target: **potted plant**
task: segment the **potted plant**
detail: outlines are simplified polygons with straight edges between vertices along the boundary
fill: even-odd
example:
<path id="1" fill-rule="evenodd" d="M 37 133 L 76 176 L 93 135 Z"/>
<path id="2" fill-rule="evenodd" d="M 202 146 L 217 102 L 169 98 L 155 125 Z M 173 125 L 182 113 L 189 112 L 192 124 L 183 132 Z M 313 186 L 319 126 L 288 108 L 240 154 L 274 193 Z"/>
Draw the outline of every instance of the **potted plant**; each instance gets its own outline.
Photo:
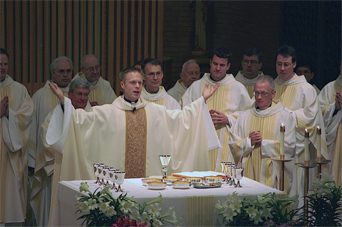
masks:
<path id="1" fill-rule="evenodd" d="M 140 204 L 132 198 L 128 198 L 126 194 L 121 194 L 116 198 L 114 198 L 109 187 L 99 188 L 92 192 L 89 191 L 89 186 L 86 182 L 82 182 L 80 186 L 80 192 L 83 194 L 77 198 L 77 212 L 82 215 L 77 219 L 83 220 L 82 224 L 86 224 L 88 226 L 110 226 L 114 227 L 119 226 L 159 226 L 167 224 L 174 225 L 177 223 L 175 212 L 171 209 L 164 213 L 160 207 L 162 199 L 160 196 L 148 202 Z"/>

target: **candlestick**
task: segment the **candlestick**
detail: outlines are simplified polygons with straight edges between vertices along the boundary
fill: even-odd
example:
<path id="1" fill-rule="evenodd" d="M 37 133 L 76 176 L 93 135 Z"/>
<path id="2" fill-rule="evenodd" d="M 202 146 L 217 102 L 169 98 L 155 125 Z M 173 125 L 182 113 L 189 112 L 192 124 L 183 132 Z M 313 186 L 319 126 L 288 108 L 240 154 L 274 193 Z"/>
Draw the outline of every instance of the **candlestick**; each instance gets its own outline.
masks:
<path id="1" fill-rule="evenodd" d="M 308 129 L 305 129 L 305 133 L 304 144 L 305 145 L 304 148 L 304 162 L 307 162 L 308 163 L 310 159 L 309 148 L 309 133 Z"/>
<path id="2" fill-rule="evenodd" d="M 284 138 L 285 130 L 285 126 L 282 122 L 280 128 L 280 157 L 283 157 L 284 155 Z"/>
<path id="3" fill-rule="evenodd" d="M 317 126 L 316 131 L 317 129 L 318 141 L 317 155 L 317 159 L 321 159 L 321 130 L 320 126 Z"/>

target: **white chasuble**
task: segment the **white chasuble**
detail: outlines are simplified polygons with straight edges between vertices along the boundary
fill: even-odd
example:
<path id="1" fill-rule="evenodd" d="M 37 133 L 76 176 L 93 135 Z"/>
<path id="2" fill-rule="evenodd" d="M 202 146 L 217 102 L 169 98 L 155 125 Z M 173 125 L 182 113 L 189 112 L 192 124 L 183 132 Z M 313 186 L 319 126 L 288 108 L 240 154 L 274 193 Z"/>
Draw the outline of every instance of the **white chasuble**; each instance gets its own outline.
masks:
<path id="1" fill-rule="evenodd" d="M 162 105 L 166 107 L 166 109 L 173 110 L 177 109 L 181 109 L 181 107 L 179 103 L 171 96 L 166 92 L 163 86 L 160 86 L 158 92 L 156 93 L 151 93 L 147 92 L 145 88 L 143 88 L 141 95 L 142 98 L 148 102 L 152 102 L 156 104 Z"/>
<path id="2" fill-rule="evenodd" d="M 256 110 L 254 107 L 246 111 L 241 111 L 234 114 L 238 117 L 235 121 L 232 121 L 232 128 L 227 127 L 231 135 L 229 143 L 236 160 L 242 160 L 242 163 L 245 169 L 245 175 L 250 178 L 265 184 L 269 186 L 276 187 L 278 183 L 280 167 L 277 162 L 273 162 L 271 159 L 280 157 L 279 149 L 280 143 L 280 126 L 283 122 L 285 126 L 285 141 L 284 146 L 285 156 L 288 158 L 293 158 L 295 153 L 295 144 L 296 140 L 295 127 L 295 115 L 286 109 L 279 103 L 277 104 L 273 103 L 272 106 L 264 110 Z M 291 187 L 292 177 L 293 162 L 291 163 L 286 163 L 285 172 L 285 190 L 289 193 Z M 261 145 L 252 146 L 249 134 L 253 131 L 260 131 L 262 137 L 262 141 Z"/>
<path id="3" fill-rule="evenodd" d="M 21 84 L 16 82 L 7 74 L 4 81 L 0 83 L 0 100 L 7 96 L 9 101 L 9 116 L 0 118 L 0 136 L 1 140 L 0 145 L 0 178 L 2 183 L 0 185 L 0 224 L 5 223 L 9 223 L 24 222 L 26 217 L 27 195 L 27 153 L 22 149 L 27 142 L 28 136 L 28 127 L 31 120 L 33 109 L 33 103 L 25 87 Z"/>
<path id="4" fill-rule="evenodd" d="M 88 98 L 89 98 L 89 102 L 95 102 L 99 105 L 107 104 L 111 104 L 117 97 L 110 83 L 106 80 L 101 77 L 98 79 L 99 80 L 92 83 L 88 82 L 90 83 L 90 92 Z M 86 79 L 83 73 L 77 73 L 73 79 L 73 80 L 80 77 Z"/>
<path id="5" fill-rule="evenodd" d="M 239 71 L 235 77 L 236 80 L 243 84 L 246 88 L 251 99 L 254 95 L 254 87 L 257 80 L 260 75 L 263 75 L 263 72 L 259 71 L 257 76 L 255 78 L 251 79 L 249 79 L 244 76 L 243 75 L 241 71 Z"/>
<path id="6" fill-rule="evenodd" d="M 207 107 L 204 102 L 203 98 L 199 99 L 190 106 L 182 110 L 167 110 L 162 106 L 151 103 L 146 104 L 140 100 L 137 104 L 133 106 L 125 101 L 121 96 L 115 100 L 113 104 L 94 107 L 89 113 L 79 109 L 75 110 L 70 106 L 68 101 L 65 102 L 64 111 L 56 111 L 52 117 L 47 134 L 47 143 L 57 147 L 57 150 L 63 152 L 62 166 L 60 179 L 68 180 L 79 179 L 94 179 L 92 164 L 95 162 L 102 162 L 116 168 L 125 169 L 126 136 L 127 124 L 125 114 L 126 110 L 145 108 L 146 114 L 147 130 L 146 153 L 146 175 L 161 175 L 159 154 L 169 154 L 173 155 L 172 167 L 176 170 L 207 170 L 209 166 L 208 158 L 209 150 L 218 147 L 219 143 L 213 127 Z"/>
<path id="7" fill-rule="evenodd" d="M 342 114 L 342 109 L 336 110 L 335 106 L 335 102 L 336 92 L 342 93 L 342 75 L 340 75 L 336 80 L 329 83 L 322 89 L 318 97 L 323 114 L 326 132 L 326 140 L 327 142 L 329 159 L 331 160 L 330 167 L 331 165 L 330 172 L 333 179 L 337 185 L 342 185 L 342 175 L 341 171 L 342 167 Z"/>
<path id="8" fill-rule="evenodd" d="M 182 103 L 184 107 L 201 96 L 205 84 L 214 85 L 218 83 L 219 87 L 215 93 L 207 101 L 208 108 L 209 110 L 213 109 L 221 112 L 226 115 L 241 110 L 245 110 L 251 107 L 252 102 L 249 96 L 245 87 L 239 82 L 235 80 L 232 74 L 227 74 L 225 78 L 220 81 L 216 82 L 210 78 L 210 74 L 206 73 L 200 80 L 196 81 L 189 87 L 185 93 L 182 98 Z M 227 161 L 234 162 L 234 158 L 230 150 L 228 143 L 229 135 L 224 125 L 219 125 L 221 126 L 216 126 L 216 132 L 220 140 L 222 147 L 216 150 L 210 151 L 211 170 L 220 170 L 220 161 Z"/>
<path id="9" fill-rule="evenodd" d="M 171 96 L 178 102 L 180 103 L 183 95 L 184 95 L 185 91 L 186 91 L 187 87 L 184 86 L 182 82 L 179 81 L 181 80 L 178 80 L 173 87 L 168 90 L 167 93 Z"/>

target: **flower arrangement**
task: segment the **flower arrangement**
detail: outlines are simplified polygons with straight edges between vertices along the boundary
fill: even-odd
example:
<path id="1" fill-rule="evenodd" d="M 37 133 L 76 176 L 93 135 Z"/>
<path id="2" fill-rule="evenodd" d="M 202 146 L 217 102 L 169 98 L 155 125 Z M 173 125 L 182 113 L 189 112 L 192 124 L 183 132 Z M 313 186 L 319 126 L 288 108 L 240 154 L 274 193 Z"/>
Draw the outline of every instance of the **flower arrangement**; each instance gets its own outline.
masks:
<path id="1" fill-rule="evenodd" d="M 271 225 L 275 225 L 290 224 L 296 214 L 295 205 L 294 201 L 284 196 L 280 196 L 273 193 L 268 193 L 263 195 L 256 198 L 243 198 L 239 197 L 235 191 L 232 196 L 228 196 L 226 200 L 222 202 L 220 201 L 216 204 L 216 208 L 218 212 L 219 221 L 221 225 L 236 226 Z"/>
<path id="2" fill-rule="evenodd" d="M 86 182 L 82 182 L 80 186 L 80 190 L 83 194 L 77 198 L 78 213 L 82 215 L 77 219 L 83 219 L 82 224 L 86 224 L 88 226 L 110 226 L 114 227 L 123 226 L 159 226 L 167 224 L 174 225 L 178 222 L 177 221 L 174 210 L 172 208 L 167 212 L 163 213 L 160 204 L 163 198 L 159 197 L 148 202 L 141 204 L 131 198 L 127 197 L 127 194 L 121 194 L 116 198 L 114 198 L 109 187 L 105 187 L 101 190 L 97 189 L 92 193 L 89 189 L 89 186 Z"/>

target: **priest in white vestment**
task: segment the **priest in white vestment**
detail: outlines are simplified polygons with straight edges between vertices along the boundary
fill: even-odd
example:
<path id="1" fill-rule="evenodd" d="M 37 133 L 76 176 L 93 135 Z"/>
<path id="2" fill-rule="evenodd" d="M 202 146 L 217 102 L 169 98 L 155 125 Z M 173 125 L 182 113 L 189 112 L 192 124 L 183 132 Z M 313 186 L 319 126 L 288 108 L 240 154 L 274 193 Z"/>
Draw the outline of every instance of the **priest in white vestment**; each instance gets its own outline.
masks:
<path id="1" fill-rule="evenodd" d="M 90 85 L 86 79 L 81 78 L 77 78 L 71 82 L 69 88 L 68 96 L 70 99 L 72 106 L 76 109 L 81 108 L 87 111 L 91 111 L 91 106 L 88 100 L 88 96 L 90 92 Z M 53 163 L 45 162 L 44 168 L 50 169 L 52 173 L 50 176 L 50 180 L 51 188 L 51 200 L 44 202 L 56 201 L 56 188 L 58 183 L 57 179 L 59 179 L 60 173 L 61 163 L 62 157 L 61 153 L 55 150 L 51 147 L 48 144 L 44 143 L 45 148 L 45 152 L 41 154 L 38 158 L 38 160 L 47 160 L 46 156 L 52 156 L 54 161 Z M 41 138 L 45 143 L 47 139 L 45 139 L 49 123 L 50 123 L 52 114 L 53 112 L 51 111 L 46 118 L 44 122 L 41 127 Z M 36 204 L 41 202 L 41 196 L 36 195 L 32 199 L 31 204 Z M 32 192 L 36 192 L 40 190 L 42 186 L 36 182 L 33 186 Z M 44 215 L 44 219 L 49 221 L 49 210 L 45 210 L 43 214 L 41 209 L 41 215 Z M 44 179 L 44 175 L 41 171 L 35 174 L 35 179 Z M 52 208 L 55 203 L 51 203 Z M 47 222 L 45 226 L 49 223 Z M 50 211 L 51 214 L 51 208 Z"/>
<path id="2" fill-rule="evenodd" d="M 166 107 L 166 109 L 173 110 L 181 108 L 179 103 L 171 96 L 167 93 L 163 86 L 161 86 L 163 77 L 163 74 L 161 62 L 157 59 L 150 59 L 144 63 L 144 72 L 145 76 L 144 81 L 144 86 L 141 95 L 142 98 L 148 102 L 152 102 Z"/>
<path id="3" fill-rule="evenodd" d="M 342 63 L 341 61 L 340 70 L 340 74 L 336 80 L 329 83 L 322 89 L 319 95 L 319 100 L 322 111 L 324 116 L 324 120 L 326 129 L 326 138 L 327 142 L 329 159 L 331 160 L 331 174 L 333 179 L 337 185 L 342 185 L 342 153 L 341 155 L 342 149 L 342 92 Z"/>
<path id="4" fill-rule="evenodd" d="M 100 162 L 126 171 L 126 177 L 142 177 L 154 175 L 161 175 L 161 166 L 159 158 L 159 154 L 172 154 L 171 167 L 173 171 L 207 170 L 210 165 L 209 160 L 209 152 L 220 145 L 205 102 L 217 88 L 207 86 L 202 97 L 183 110 L 168 110 L 163 106 L 144 102 L 140 97 L 143 81 L 142 73 L 136 69 L 129 69 L 121 74 L 121 85 L 124 95 L 117 98 L 112 104 L 93 107 L 90 113 L 80 109 L 75 110 L 72 106 L 69 99 L 64 97 L 62 92 L 58 91 L 58 87 L 53 84 L 51 86 L 55 91 L 64 107 L 58 105 L 53 114 L 47 131 L 46 142 L 54 149 L 63 153 L 60 176 L 58 180 L 94 179 L 93 164 Z M 58 224 L 53 214 L 50 224 Z"/>
<path id="5" fill-rule="evenodd" d="M 180 76 L 180 78 L 171 89 L 170 89 L 166 92 L 170 95 L 177 101 L 182 105 L 181 103 L 181 99 L 184 94 L 186 90 L 192 83 L 200 78 L 200 68 L 198 64 L 194 59 L 191 59 L 183 63 L 182 70 Z"/>
<path id="6" fill-rule="evenodd" d="M 109 81 L 108 81 L 101 77 L 101 67 L 98 61 L 97 57 L 91 54 L 89 54 L 82 57 L 81 62 L 81 71 L 75 75 L 74 79 L 81 77 L 86 79 L 90 83 L 90 87 L 91 91 L 89 95 L 89 101 L 92 106 L 99 105 L 107 104 L 111 104 L 117 97 Z"/>
<path id="7" fill-rule="evenodd" d="M 230 54 L 228 50 L 224 48 L 220 48 L 213 51 L 210 61 L 210 73 L 206 73 L 200 80 L 194 82 L 186 91 L 182 98 L 182 103 L 184 107 L 197 99 L 201 96 L 205 84 L 216 85 L 220 86 L 213 96 L 208 99 L 207 104 L 210 111 L 211 117 L 216 129 L 217 134 L 220 140 L 222 147 L 210 153 L 211 170 L 220 170 L 220 161 L 227 161 L 234 162 L 234 158 L 230 150 L 228 143 L 228 133 L 225 126 L 228 124 L 228 114 L 241 110 L 245 110 L 251 107 L 252 102 L 245 87 L 240 82 L 236 81 L 232 74 L 226 74 L 230 67 Z"/>
<path id="8" fill-rule="evenodd" d="M 32 180 L 32 189 L 30 197 L 30 205 L 31 205 L 35 216 L 36 222 L 38 226 L 46 226 L 48 223 L 48 216 L 50 207 L 51 187 L 51 177 L 53 173 L 53 169 L 54 157 L 52 153 L 47 153 L 43 141 L 40 136 L 41 132 L 41 126 L 49 112 L 53 110 L 55 106 L 59 103 L 58 99 L 51 90 L 49 86 L 50 81 L 47 81 L 45 85 L 34 93 L 32 97 L 34 108 L 30 129 L 29 140 L 25 148 L 29 155 L 29 167 L 34 168 L 34 176 Z M 65 95 L 68 95 L 69 87 L 72 77 L 73 64 L 71 60 L 65 56 L 60 56 L 53 60 L 50 66 L 51 80 L 58 85 Z"/>
<path id="9" fill-rule="evenodd" d="M 294 71 L 296 64 L 296 56 L 294 48 L 289 46 L 282 46 L 277 50 L 276 65 L 276 70 L 278 74 L 277 78 L 275 79 L 276 95 L 274 99 L 275 102 L 281 102 L 285 107 L 294 112 L 296 117 L 297 129 L 296 158 L 296 162 L 300 162 L 303 163 L 304 159 L 304 130 L 308 129 L 310 135 L 309 139 L 313 146 L 313 147 L 310 151 L 310 157 L 311 161 L 316 161 L 316 149 L 321 149 L 321 154 L 326 158 L 328 157 L 325 136 L 325 129 L 321 111 L 317 97 L 317 94 L 315 90 L 306 80 L 304 76 L 298 76 Z M 302 195 L 303 191 L 304 174 L 302 168 L 298 167 L 295 170 L 294 176 L 297 176 L 297 191 L 292 193 Z M 317 132 L 316 127 L 319 126 L 322 130 L 322 137 L 317 136 Z M 310 182 L 314 181 L 312 173 Z M 319 148 L 319 143 L 322 146 Z M 321 143 L 318 142 L 320 138 Z"/>
<path id="10" fill-rule="evenodd" d="M 0 135 L 1 140 L 0 157 L 0 177 L 1 181 L 0 188 L 0 225 L 7 224 L 22 225 L 26 217 L 27 195 L 27 154 L 23 148 L 27 141 L 28 135 L 28 127 L 31 120 L 33 109 L 33 103 L 25 87 L 21 84 L 15 81 L 7 74 L 9 57 L 5 49 L 0 48 L 0 128 L 1 126 Z"/>
<path id="11" fill-rule="evenodd" d="M 282 154 L 287 158 L 294 158 L 296 138 L 295 130 L 296 120 L 294 114 L 288 110 L 280 103 L 271 102 L 275 95 L 274 84 L 272 77 L 264 75 L 261 75 L 256 81 L 254 90 L 255 102 L 252 108 L 245 111 L 236 112 L 237 119 L 231 118 L 230 122 L 232 127 L 227 126 L 227 128 L 232 135 L 230 137 L 230 144 L 232 152 L 236 157 L 235 159 L 242 163 L 244 170 L 244 176 L 252 179 L 272 187 L 278 187 L 280 178 L 280 164 L 271 160 L 273 159 L 280 159 L 280 144 L 282 133 L 280 129 L 281 124 L 285 127 L 284 140 L 284 148 Z M 289 194 L 292 183 L 292 174 L 294 166 L 294 160 L 287 162 L 285 166 L 285 185 L 284 190 Z"/>
<path id="12" fill-rule="evenodd" d="M 251 48 L 244 52 L 241 63 L 241 68 L 242 68 L 237 74 L 235 77 L 236 80 L 243 84 L 246 88 L 250 97 L 252 98 L 254 94 L 254 86 L 258 77 L 259 76 L 264 74 L 261 70 L 262 66 L 262 55 L 261 51 L 256 48 Z"/>

